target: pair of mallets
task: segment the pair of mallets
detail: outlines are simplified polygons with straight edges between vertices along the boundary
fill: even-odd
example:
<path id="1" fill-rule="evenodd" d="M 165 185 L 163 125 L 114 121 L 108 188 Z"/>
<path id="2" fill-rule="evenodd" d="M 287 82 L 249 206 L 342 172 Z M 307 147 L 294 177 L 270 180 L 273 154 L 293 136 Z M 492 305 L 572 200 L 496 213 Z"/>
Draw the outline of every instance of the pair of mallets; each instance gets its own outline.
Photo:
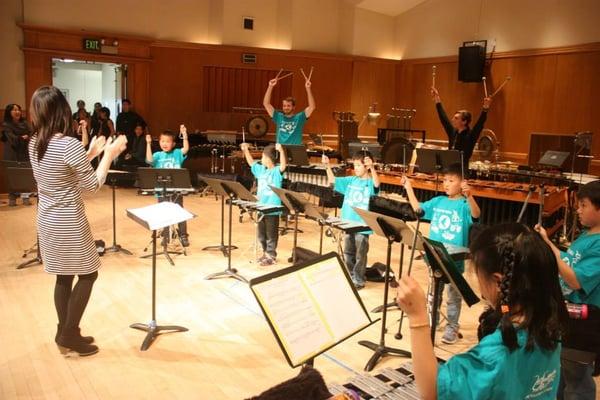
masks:
<path id="1" fill-rule="evenodd" d="M 491 96 L 488 95 L 487 82 L 486 84 L 486 79 L 485 75 L 482 79 L 484 90 L 485 97 L 493 97 L 498 93 L 499 93 L 502 88 L 511 80 L 511 76 L 507 76 L 500 86 L 493 92 Z M 434 87 L 435 89 L 436 70 L 437 67 L 434 65 L 432 68 L 432 87 Z"/>
<path id="2" fill-rule="evenodd" d="M 293 72 L 291 72 L 282 76 L 280 76 L 283 71 L 283 69 L 282 67 L 274 79 L 276 79 L 278 81 L 282 79 L 286 78 L 293 75 Z M 311 67 L 308 77 L 305 73 L 302 67 L 300 70 L 305 79 L 305 80 L 310 81 L 314 69 L 315 68 L 311 66 Z"/>

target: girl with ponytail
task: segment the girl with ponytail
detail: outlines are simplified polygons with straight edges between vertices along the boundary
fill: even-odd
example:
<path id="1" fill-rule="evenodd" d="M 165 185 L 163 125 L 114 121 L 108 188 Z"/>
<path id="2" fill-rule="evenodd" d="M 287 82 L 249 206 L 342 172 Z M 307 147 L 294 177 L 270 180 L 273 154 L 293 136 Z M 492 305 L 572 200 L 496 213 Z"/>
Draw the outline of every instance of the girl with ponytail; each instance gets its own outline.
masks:
<path id="1" fill-rule="evenodd" d="M 445 363 L 438 365 L 429 336 L 429 320 L 426 310 L 425 295 L 416 281 L 409 277 L 402 278 L 399 288 L 397 302 L 409 316 L 414 370 L 417 386 L 424 399 L 556 399 L 560 373 L 560 342 L 567 314 L 558 278 L 558 266 L 552 251 L 537 232 L 523 225 L 512 223 L 493 226 L 482 232 L 471 244 L 470 249 L 482 296 L 490 305 L 481 316 L 478 332 L 480 343 L 466 352 L 452 357 Z"/>

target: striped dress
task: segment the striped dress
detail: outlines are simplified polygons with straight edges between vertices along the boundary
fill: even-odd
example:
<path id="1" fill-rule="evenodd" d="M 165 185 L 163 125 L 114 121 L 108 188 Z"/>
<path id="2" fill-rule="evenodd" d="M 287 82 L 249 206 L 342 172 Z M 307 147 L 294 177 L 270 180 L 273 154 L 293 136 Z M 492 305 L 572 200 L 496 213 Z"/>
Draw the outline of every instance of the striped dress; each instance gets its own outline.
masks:
<path id="1" fill-rule="evenodd" d="M 100 266 L 100 261 L 85 213 L 85 209 L 81 194 L 81 190 L 94 191 L 99 189 L 100 185 L 95 172 L 87 158 L 86 151 L 77 139 L 57 134 L 50 141 L 46 152 L 42 160 L 38 161 L 36 144 L 37 136 L 33 136 L 28 148 L 34 175 L 38 188 L 39 203 L 37 220 L 40 251 L 46 273 L 59 275 L 81 275 L 95 272 Z"/>

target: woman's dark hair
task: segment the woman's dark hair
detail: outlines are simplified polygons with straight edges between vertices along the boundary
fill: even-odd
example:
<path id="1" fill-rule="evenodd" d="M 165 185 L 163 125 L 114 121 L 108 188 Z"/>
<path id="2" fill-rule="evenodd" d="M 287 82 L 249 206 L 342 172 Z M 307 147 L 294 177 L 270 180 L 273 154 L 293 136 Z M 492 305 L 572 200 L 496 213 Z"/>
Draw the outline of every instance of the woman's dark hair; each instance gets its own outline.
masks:
<path id="1" fill-rule="evenodd" d="M 52 136 L 58 133 L 62 133 L 68 136 L 74 136 L 75 133 L 71 109 L 62 92 L 57 88 L 53 86 L 42 86 L 33 93 L 30 108 L 33 131 L 37 133 L 37 154 L 38 160 L 42 160 L 44 156 Z"/>
<path id="2" fill-rule="evenodd" d="M 107 119 L 111 118 L 110 117 L 110 109 L 107 107 L 103 107 L 100 109 L 100 113 L 104 113 L 105 114 Z"/>
<path id="3" fill-rule="evenodd" d="M 270 159 L 273 163 L 276 163 L 277 159 L 277 153 L 276 149 L 274 145 L 269 145 L 264 148 L 263 153 L 266 157 Z"/>
<path id="4" fill-rule="evenodd" d="M 580 187 L 579 191 L 577 193 L 577 197 L 580 201 L 586 198 L 594 205 L 597 209 L 600 208 L 600 180 L 595 180 L 584 185 Z"/>
<path id="5" fill-rule="evenodd" d="M 479 335 L 480 339 L 496 330 L 499 325 L 504 345 L 511 351 L 519 347 L 516 331 L 511 317 L 518 316 L 523 320 L 517 325 L 528 332 L 528 339 L 525 348 L 532 351 L 534 343 L 543 349 L 554 350 L 562 336 L 567 318 L 567 313 L 558 278 L 558 265 L 554 254 L 538 233 L 525 225 L 514 223 L 508 223 L 490 227 L 485 230 L 471 243 L 470 248 L 476 271 L 479 275 L 490 279 L 495 272 L 503 276 L 500 286 L 500 291 L 498 301 L 493 308 L 485 311 L 480 318 Z"/>
<path id="6" fill-rule="evenodd" d="M 20 105 L 13 103 L 11 103 L 6 106 L 4 114 L 4 119 L 2 120 L 6 123 L 12 123 L 13 119 L 11 113 L 14 107 L 16 107 L 20 110 L 22 111 L 22 109 Z M 22 114 L 19 122 L 23 121 L 25 119 L 23 115 Z"/>

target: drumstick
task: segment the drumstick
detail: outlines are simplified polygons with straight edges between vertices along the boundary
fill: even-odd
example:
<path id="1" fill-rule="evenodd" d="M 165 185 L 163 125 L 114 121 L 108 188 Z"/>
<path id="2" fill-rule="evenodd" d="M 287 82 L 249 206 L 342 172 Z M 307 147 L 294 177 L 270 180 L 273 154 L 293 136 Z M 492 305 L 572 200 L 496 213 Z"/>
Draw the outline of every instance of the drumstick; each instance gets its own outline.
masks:
<path id="1" fill-rule="evenodd" d="M 322 148 L 322 155 L 325 155 L 325 149 L 323 139 L 323 134 L 321 133 L 319 134 Z"/>
<path id="2" fill-rule="evenodd" d="M 544 205 L 545 188 L 544 183 L 540 184 L 540 202 L 538 216 L 538 225 L 542 226 L 542 222 Z"/>
<path id="3" fill-rule="evenodd" d="M 275 78 L 276 79 L 278 79 L 280 75 L 283 71 L 283 68 L 281 68 L 277 74 Z"/>
<path id="4" fill-rule="evenodd" d="M 245 128 L 246 127 L 242 126 L 242 129 L 243 141 L 241 142 L 245 143 Z"/>
<path id="5" fill-rule="evenodd" d="M 278 78 L 277 80 L 281 80 L 290 76 L 293 75 L 293 72 L 291 72 L 287 74 Z"/>
<path id="6" fill-rule="evenodd" d="M 507 82 L 511 80 L 511 77 L 509 76 L 507 76 L 503 82 L 490 97 L 494 97 L 504 86 Z"/>
<path id="7" fill-rule="evenodd" d="M 432 70 L 432 87 L 435 88 L 436 72 L 436 67 L 437 69 L 436 65 L 433 65 Z"/>
<path id="8" fill-rule="evenodd" d="M 486 98 L 489 97 L 488 94 L 487 86 L 486 81 L 486 77 L 484 77 L 486 76 L 482 77 L 482 80 L 484 89 L 484 93 Z"/>
<path id="9" fill-rule="evenodd" d="M 300 70 L 306 81 L 307 79 L 308 81 L 308 78 L 305 73 L 303 69 L 304 68 L 300 68 Z"/>
<path id="10" fill-rule="evenodd" d="M 309 82 L 311 79 L 314 68 L 312 65 L 311 67 L 308 78 Z"/>

